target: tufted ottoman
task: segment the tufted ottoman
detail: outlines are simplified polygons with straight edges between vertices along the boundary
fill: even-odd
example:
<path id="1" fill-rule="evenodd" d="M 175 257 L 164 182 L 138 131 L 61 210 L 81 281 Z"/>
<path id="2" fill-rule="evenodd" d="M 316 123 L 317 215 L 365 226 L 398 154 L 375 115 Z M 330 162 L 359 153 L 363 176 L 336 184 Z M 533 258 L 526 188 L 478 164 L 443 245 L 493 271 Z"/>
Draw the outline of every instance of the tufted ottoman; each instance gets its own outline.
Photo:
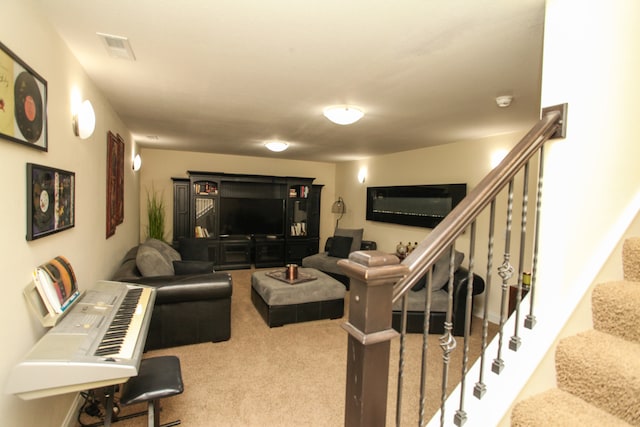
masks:
<path id="1" fill-rule="evenodd" d="M 313 280 L 294 284 L 285 283 L 266 274 L 270 271 L 258 271 L 252 274 L 251 298 L 254 305 L 269 327 L 281 326 L 287 324 L 323 319 L 333 319 L 342 317 L 344 313 L 344 298 L 346 291 L 344 285 L 323 272 L 310 268 L 299 268 L 299 273 L 317 277 Z"/>

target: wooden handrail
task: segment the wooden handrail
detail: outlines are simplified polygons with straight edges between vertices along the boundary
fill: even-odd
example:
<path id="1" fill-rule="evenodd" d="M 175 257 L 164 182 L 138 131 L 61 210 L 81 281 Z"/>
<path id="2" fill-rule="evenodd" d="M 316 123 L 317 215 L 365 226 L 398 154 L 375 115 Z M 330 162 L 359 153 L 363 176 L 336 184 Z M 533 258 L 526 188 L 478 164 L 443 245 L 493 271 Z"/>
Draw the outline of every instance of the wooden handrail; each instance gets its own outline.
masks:
<path id="1" fill-rule="evenodd" d="M 416 283 L 431 267 L 435 262 L 455 241 L 486 207 L 513 178 L 527 161 L 536 154 L 543 144 L 562 127 L 563 116 L 566 111 L 562 108 L 552 107 L 544 110 L 542 118 L 520 141 L 502 161 L 499 165 L 489 172 L 485 178 L 472 190 L 468 194 L 418 246 L 412 253 L 403 260 L 402 264 L 408 267 L 409 273 L 394 285 L 392 299 L 394 303 L 413 287 Z"/>

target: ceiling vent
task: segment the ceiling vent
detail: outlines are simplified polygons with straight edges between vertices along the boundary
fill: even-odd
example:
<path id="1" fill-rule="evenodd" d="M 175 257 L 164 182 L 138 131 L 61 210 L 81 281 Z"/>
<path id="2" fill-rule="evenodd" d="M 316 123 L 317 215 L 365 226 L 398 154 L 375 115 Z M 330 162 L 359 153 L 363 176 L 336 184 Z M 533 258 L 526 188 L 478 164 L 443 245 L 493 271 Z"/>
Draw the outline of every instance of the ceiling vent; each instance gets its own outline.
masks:
<path id="1" fill-rule="evenodd" d="M 136 59 L 130 44 L 128 38 L 120 36 L 113 35 L 102 33 L 97 33 L 103 42 L 110 56 L 117 58 L 133 61 L 137 60 Z"/>

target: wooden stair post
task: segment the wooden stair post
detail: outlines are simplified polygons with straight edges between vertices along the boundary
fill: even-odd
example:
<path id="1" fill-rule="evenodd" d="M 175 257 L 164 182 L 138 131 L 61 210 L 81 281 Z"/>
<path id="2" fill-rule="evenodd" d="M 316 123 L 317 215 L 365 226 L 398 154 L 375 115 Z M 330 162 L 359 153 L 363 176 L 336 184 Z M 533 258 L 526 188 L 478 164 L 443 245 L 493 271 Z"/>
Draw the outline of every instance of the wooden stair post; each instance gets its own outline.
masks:
<path id="1" fill-rule="evenodd" d="M 349 318 L 343 327 L 349 333 L 348 342 L 346 390 L 345 403 L 345 426 L 384 426 L 386 421 L 387 395 L 390 349 L 390 341 L 399 334 L 392 328 L 392 303 L 393 285 L 409 271 L 407 267 L 401 264 L 396 256 L 379 251 L 359 251 L 351 253 L 348 260 L 340 260 L 339 264 L 350 280 Z"/>

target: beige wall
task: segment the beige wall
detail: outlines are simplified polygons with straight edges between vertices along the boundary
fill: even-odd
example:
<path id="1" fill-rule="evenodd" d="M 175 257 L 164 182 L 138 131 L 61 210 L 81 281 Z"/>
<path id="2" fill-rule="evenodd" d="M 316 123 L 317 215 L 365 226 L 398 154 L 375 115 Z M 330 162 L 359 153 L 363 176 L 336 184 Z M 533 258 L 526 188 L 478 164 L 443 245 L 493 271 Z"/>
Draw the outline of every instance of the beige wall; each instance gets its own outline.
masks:
<path id="1" fill-rule="evenodd" d="M 364 238 L 376 241 L 379 250 L 393 253 L 399 242 L 420 242 L 430 233 L 431 229 L 370 221 L 366 221 L 366 187 L 372 186 L 465 183 L 469 192 L 492 169 L 491 163 L 493 155 L 498 152 L 511 149 L 522 137 L 528 129 L 521 132 L 494 136 L 478 140 L 462 141 L 457 143 L 380 156 L 360 161 L 339 164 L 336 172 L 337 194 L 344 198 L 348 210 L 340 224 L 345 227 L 364 227 Z M 485 278 L 488 228 L 488 213 L 484 213 L 478 221 L 475 251 L 476 261 L 475 272 Z M 489 305 L 490 317 L 492 321 L 499 322 L 500 294 L 493 291 Z M 496 224 L 506 224 L 506 197 L 503 192 L 499 197 L 496 212 Z M 456 243 L 456 248 L 465 254 L 465 266 L 468 261 L 469 247 L 469 233 L 465 233 Z M 521 209 L 521 194 L 516 192 L 514 199 L 514 218 L 520 218 L 516 215 Z M 495 254 L 501 254 L 504 243 L 504 236 L 495 236 Z M 367 169 L 367 177 L 364 184 L 360 184 L 357 180 L 358 173 L 362 167 Z M 482 313 L 484 306 L 483 300 L 477 299 L 474 309 L 476 313 Z M 511 248 L 518 248 L 519 235 L 512 235 Z M 515 189 L 522 191 L 521 176 L 517 175 Z M 501 283 L 500 278 L 494 273 L 492 282 L 497 288 Z M 535 188 L 529 188 L 530 200 L 534 200 Z M 512 262 L 517 266 L 518 256 L 513 254 Z M 502 258 L 495 258 L 494 265 L 501 263 Z"/>
<path id="2" fill-rule="evenodd" d="M 31 0 L 3 0 L 2 8 L 3 23 L 0 27 L 0 40 L 44 78 L 48 81 L 48 152 L 42 152 L 0 138 L 2 194 L 3 206 L 0 210 L 0 223 L 2 227 L 2 309 L 0 313 L 0 339 L 3 343 L 0 355 L 0 411 L 2 418 L 0 424 L 10 426 L 59 426 L 70 407 L 73 395 L 27 401 L 4 393 L 4 385 L 9 371 L 27 352 L 45 331 L 29 312 L 22 295 L 23 288 L 29 283 L 32 270 L 38 265 L 58 255 L 65 255 L 71 261 L 81 288 L 87 288 L 97 280 L 109 277 L 125 250 L 136 242 L 139 226 L 137 177 L 129 168 L 125 167 L 125 211 L 124 222 L 110 239 L 105 239 L 106 209 L 106 135 L 108 130 L 121 134 L 126 142 L 126 152 L 131 153 L 132 147 L 129 133 L 60 39 L 42 18 Z M 30 242 L 25 241 L 26 221 L 26 162 L 50 166 L 76 172 L 76 211 L 74 228 Z M 97 118 L 96 130 L 92 137 L 83 141 L 74 136 L 71 129 L 70 98 L 74 85 L 93 103 Z"/>
<path id="3" fill-rule="evenodd" d="M 148 221 L 146 214 L 146 206 L 147 190 L 155 189 L 158 193 L 162 193 L 167 207 L 167 239 L 172 239 L 173 203 L 172 177 L 188 177 L 187 170 L 196 171 L 264 175 L 304 177 L 315 178 L 314 183 L 324 185 L 322 192 L 321 205 L 322 210 L 321 223 L 321 241 L 332 235 L 333 231 L 330 217 L 330 207 L 334 200 L 335 186 L 335 164 L 317 162 L 286 160 L 205 153 L 185 152 L 145 148 L 140 151 L 144 163 L 141 170 L 140 193 L 140 238 L 142 242 L 146 237 L 146 228 Z"/>

